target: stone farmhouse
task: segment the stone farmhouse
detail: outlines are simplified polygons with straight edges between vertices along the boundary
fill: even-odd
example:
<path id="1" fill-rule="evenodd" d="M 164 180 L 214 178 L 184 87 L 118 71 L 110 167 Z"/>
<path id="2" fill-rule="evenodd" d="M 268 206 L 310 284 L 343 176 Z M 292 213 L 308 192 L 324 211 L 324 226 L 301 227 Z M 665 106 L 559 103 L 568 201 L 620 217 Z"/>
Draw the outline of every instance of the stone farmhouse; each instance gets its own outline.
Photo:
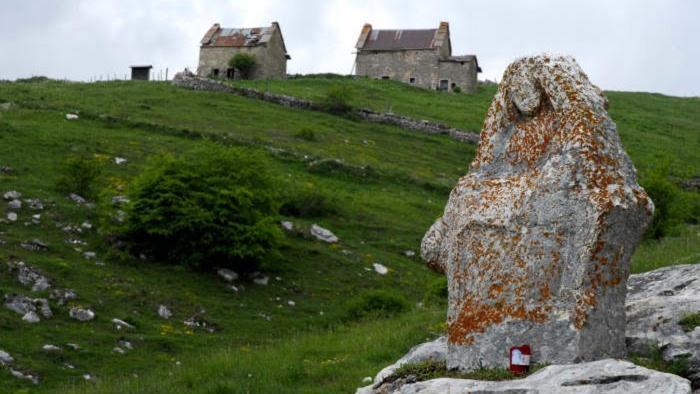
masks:
<path id="1" fill-rule="evenodd" d="M 355 67 L 356 75 L 382 79 L 390 79 L 405 82 L 422 88 L 450 91 L 457 87 L 466 92 L 475 92 L 477 85 L 477 73 L 481 72 L 476 55 L 453 56 L 448 22 L 441 22 L 437 29 L 406 30 L 376 30 L 369 24 L 364 25 L 356 45 L 357 53 Z"/>
<path id="2" fill-rule="evenodd" d="M 198 76 L 233 79 L 241 78 L 240 73 L 228 64 L 230 59 L 237 53 L 248 53 L 254 55 L 256 60 L 256 65 L 249 77 L 253 79 L 279 79 L 286 78 L 287 72 L 287 61 L 292 58 L 287 52 L 280 27 L 277 22 L 273 22 L 269 27 L 245 28 L 222 28 L 217 22 L 207 31 L 201 41 L 199 61 L 197 72 Z"/>

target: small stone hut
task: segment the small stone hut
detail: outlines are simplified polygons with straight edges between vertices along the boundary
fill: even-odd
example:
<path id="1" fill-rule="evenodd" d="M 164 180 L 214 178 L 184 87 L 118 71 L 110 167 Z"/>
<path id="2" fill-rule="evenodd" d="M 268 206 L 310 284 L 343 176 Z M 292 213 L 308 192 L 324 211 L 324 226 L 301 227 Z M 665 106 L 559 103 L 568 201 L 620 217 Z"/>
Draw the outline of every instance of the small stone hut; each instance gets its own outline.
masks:
<path id="1" fill-rule="evenodd" d="M 475 92 L 477 85 L 477 74 L 481 72 L 476 55 L 453 56 L 448 22 L 441 22 L 437 29 L 404 30 L 377 30 L 367 23 L 363 27 L 356 45 L 357 52 L 355 68 L 356 75 L 382 79 L 389 79 L 401 81 L 423 88 L 451 91 L 458 87 L 465 92 Z"/>
<path id="2" fill-rule="evenodd" d="M 222 28 L 217 22 L 207 31 L 201 41 L 199 63 L 197 72 L 198 76 L 233 79 L 240 78 L 240 73 L 229 65 L 229 60 L 238 53 L 247 53 L 255 56 L 256 64 L 250 76 L 251 79 L 281 79 L 286 77 L 287 71 L 287 61 L 291 58 L 287 51 L 279 24 L 274 22 L 268 27 L 244 28 Z"/>

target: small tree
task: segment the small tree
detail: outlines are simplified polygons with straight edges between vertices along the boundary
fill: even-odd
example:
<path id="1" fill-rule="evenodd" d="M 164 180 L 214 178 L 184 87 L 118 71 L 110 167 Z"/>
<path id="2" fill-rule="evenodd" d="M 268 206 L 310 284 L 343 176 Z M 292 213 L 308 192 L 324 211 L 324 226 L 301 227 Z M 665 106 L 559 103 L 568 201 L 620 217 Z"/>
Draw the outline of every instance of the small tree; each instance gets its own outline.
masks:
<path id="1" fill-rule="evenodd" d="M 229 66 L 239 71 L 243 79 L 248 79 L 251 75 L 257 63 L 254 55 L 246 53 L 238 53 L 229 60 Z"/>

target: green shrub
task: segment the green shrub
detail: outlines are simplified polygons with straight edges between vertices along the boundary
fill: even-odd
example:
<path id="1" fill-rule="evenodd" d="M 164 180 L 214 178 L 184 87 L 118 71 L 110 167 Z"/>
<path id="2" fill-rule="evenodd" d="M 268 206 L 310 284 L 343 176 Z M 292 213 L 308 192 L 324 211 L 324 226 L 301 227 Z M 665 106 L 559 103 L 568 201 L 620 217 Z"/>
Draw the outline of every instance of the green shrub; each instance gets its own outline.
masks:
<path id="1" fill-rule="evenodd" d="M 248 79 L 251 75 L 257 64 L 255 56 L 251 54 L 245 53 L 236 53 L 229 61 L 229 66 L 235 68 L 240 72 L 243 79 Z"/>
<path id="2" fill-rule="evenodd" d="M 310 129 L 306 128 L 304 128 L 298 132 L 294 135 L 295 137 L 296 138 L 308 141 L 317 141 L 316 136 L 314 131 Z"/>
<path id="3" fill-rule="evenodd" d="M 457 93 L 461 93 L 462 91 L 461 87 L 457 86 L 456 86 L 452 88 L 452 92 Z"/>
<path id="4" fill-rule="evenodd" d="M 652 239 L 660 239 L 668 233 L 675 224 L 670 214 L 671 207 L 678 194 L 676 186 L 665 178 L 658 176 L 653 176 L 641 183 L 642 185 L 653 202 L 655 207 L 655 211 L 653 217 L 652 222 L 646 231 L 645 238 Z"/>
<path id="5" fill-rule="evenodd" d="M 292 191 L 292 192 L 284 201 L 280 210 L 281 214 L 288 216 L 308 218 L 309 217 L 321 217 L 330 215 L 338 212 L 336 202 L 325 193 L 318 189 L 315 185 L 307 184 Z"/>
<path id="6" fill-rule="evenodd" d="M 257 269 L 260 262 L 276 249 L 280 234 L 276 215 L 278 206 L 268 162 L 265 157 L 238 149 L 214 148 L 199 150 L 180 158 L 166 156 L 156 160 L 136 178 L 129 193 L 130 201 L 126 208 L 127 216 L 123 226 L 122 239 L 131 253 L 143 253 L 160 261 L 200 269 L 216 267 L 227 267 L 246 272 Z"/>
<path id="7" fill-rule="evenodd" d="M 328 90 L 321 104 L 324 109 L 329 112 L 339 114 L 344 114 L 349 112 L 352 108 L 350 104 L 351 96 L 349 88 L 345 85 L 333 84 Z"/>
<path id="8" fill-rule="evenodd" d="M 441 276 L 430 282 L 427 287 L 424 296 L 423 302 L 428 305 L 433 304 L 441 304 L 447 301 L 448 295 L 447 276 Z"/>
<path id="9" fill-rule="evenodd" d="M 366 318 L 389 317 L 397 315 L 408 310 L 408 303 L 403 295 L 396 292 L 385 290 L 377 290 L 364 293 L 349 300 L 346 305 L 345 315 L 348 320 L 356 320 Z"/>
<path id="10" fill-rule="evenodd" d="M 663 350 L 661 346 L 655 345 L 657 346 L 649 346 L 645 352 L 641 354 L 634 354 L 630 355 L 629 360 L 637 365 L 662 372 L 670 373 L 686 378 L 690 376 L 689 364 L 687 356 L 682 356 L 670 361 L 665 360 L 663 357 Z"/>
<path id="11" fill-rule="evenodd" d="M 94 199 L 98 193 L 98 183 L 102 173 L 102 166 L 96 160 L 81 156 L 75 156 L 67 159 L 62 165 L 60 170 L 61 174 L 57 182 L 57 189 L 62 193 L 67 194 L 74 193 L 89 199 Z"/>

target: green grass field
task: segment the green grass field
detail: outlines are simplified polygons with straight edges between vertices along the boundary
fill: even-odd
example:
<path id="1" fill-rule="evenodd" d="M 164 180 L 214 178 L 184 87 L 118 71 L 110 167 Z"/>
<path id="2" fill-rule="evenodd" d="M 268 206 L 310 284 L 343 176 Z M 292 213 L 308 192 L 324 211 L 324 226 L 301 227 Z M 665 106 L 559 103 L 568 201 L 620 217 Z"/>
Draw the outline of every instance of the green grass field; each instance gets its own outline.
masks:
<path id="1" fill-rule="evenodd" d="M 42 381 L 38 386 L 12 377 L 7 369 L 0 369 L 0 392 L 218 393 L 245 392 L 350 392 L 410 347 L 443 330 L 444 310 L 440 305 L 418 306 L 429 284 L 438 278 L 415 257 L 405 257 L 404 250 L 417 251 L 423 234 L 444 207 L 449 191 L 473 158 L 475 147 L 449 139 L 320 113 L 289 109 L 232 95 L 181 90 L 164 83 L 115 82 L 90 84 L 46 82 L 42 83 L 0 83 L 0 103 L 13 102 L 10 110 L 0 110 L 0 166 L 12 166 L 13 172 L 0 174 L 0 192 L 19 190 L 25 198 L 41 198 L 47 205 L 39 225 L 25 225 L 33 212 L 24 207 L 16 224 L 0 223 L 0 292 L 46 297 L 48 293 L 32 293 L 7 272 L 4 262 L 21 260 L 41 269 L 58 287 L 74 289 L 79 297 L 74 303 L 94 309 L 98 318 L 83 324 L 68 318 L 68 308 L 52 304 L 55 317 L 33 325 L 22 323 L 20 315 L 0 307 L 0 348 L 13 355 L 17 368 L 38 374 Z M 270 155 L 282 194 L 301 185 L 331 195 L 338 213 L 317 218 L 292 219 L 298 227 L 317 223 L 332 230 L 342 240 L 335 247 L 289 233 L 278 256 L 265 263 L 269 286 L 243 282 L 244 290 L 235 293 L 213 273 L 197 273 L 138 260 L 122 262 L 109 257 L 107 244 L 95 230 L 77 236 L 88 243 L 76 250 L 58 224 L 97 223 L 97 210 L 78 206 L 55 189 L 66 157 L 86 154 L 104 169 L 104 188 L 112 193 L 133 178 L 151 158 L 163 153 L 177 154 L 212 144 L 240 146 Z M 640 93 L 610 92 L 611 114 L 642 179 L 663 164 L 673 178 L 683 179 L 700 174 L 700 101 Z M 464 128 L 478 130 L 495 89 L 486 87 L 474 96 L 425 91 L 386 81 L 312 78 L 247 84 L 318 100 L 332 82 L 350 85 L 354 104 L 434 120 Z M 641 245 L 632 260 L 636 272 L 670 264 L 698 262 L 700 255 L 700 228 L 686 224 L 676 235 Z M 391 318 L 349 322 L 342 319 L 346 301 L 366 291 L 386 287 L 402 294 L 414 305 L 409 312 Z M 372 176 L 310 172 L 308 162 L 320 159 L 339 159 L 351 167 L 369 166 Z M 182 321 L 200 311 L 221 329 L 215 333 L 187 330 Z M 47 252 L 29 252 L 18 245 L 35 237 L 50 244 Z M 158 304 L 169 304 L 175 315 L 169 321 L 157 317 Z M 137 329 L 117 332 L 110 319 L 129 320 Z M 135 348 L 122 355 L 112 351 L 123 338 L 133 343 Z M 383 277 L 371 269 L 373 263 L 385 264 L 390 272 Z M 60 353 L 43 352 L 44 343 L 63 347 Z M 65 113 L 78 110 L 81 119 L 67 122 Z M 84 259 L 82 251 L 97 251 L 97 261 Z M 297 137 L 301 131 L 313 131 L 315 141 Z M 65 343 L 78 343 L 81 350 L 70 350 Z M 116 156 L 129 160 L 123 165 L 113 163 Z"/>

